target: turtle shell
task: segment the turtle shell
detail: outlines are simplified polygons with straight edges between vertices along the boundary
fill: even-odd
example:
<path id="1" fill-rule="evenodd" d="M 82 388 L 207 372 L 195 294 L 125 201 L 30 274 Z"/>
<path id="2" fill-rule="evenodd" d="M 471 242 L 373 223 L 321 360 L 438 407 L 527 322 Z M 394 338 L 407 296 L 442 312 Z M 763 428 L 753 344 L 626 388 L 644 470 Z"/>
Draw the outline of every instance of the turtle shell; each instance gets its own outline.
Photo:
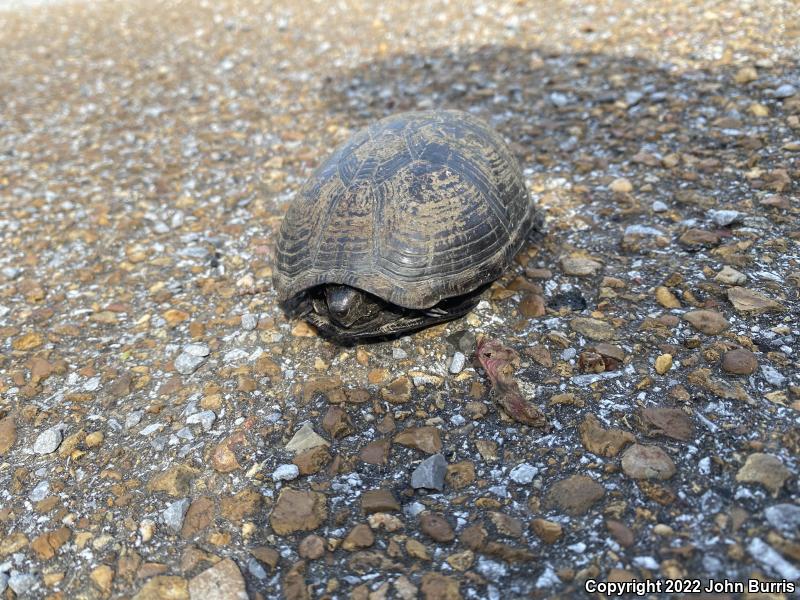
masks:
<path id="1" fill-rule="evenodd" d="M 355 133 L 312 174 L 288 209 L 280 229 L 274 283 L 282 303 L 318 285 L 335 283 L 359 288 L 393 304 L 412 309 L 427 309 L 445 298 L 466 294 L 499 277 L 520 249 L 530 229 L 534 211 L 518 164 L 500 136 L 481 120 L 461 111 L 440 110 L 404 113 L 385 118 Z"/>

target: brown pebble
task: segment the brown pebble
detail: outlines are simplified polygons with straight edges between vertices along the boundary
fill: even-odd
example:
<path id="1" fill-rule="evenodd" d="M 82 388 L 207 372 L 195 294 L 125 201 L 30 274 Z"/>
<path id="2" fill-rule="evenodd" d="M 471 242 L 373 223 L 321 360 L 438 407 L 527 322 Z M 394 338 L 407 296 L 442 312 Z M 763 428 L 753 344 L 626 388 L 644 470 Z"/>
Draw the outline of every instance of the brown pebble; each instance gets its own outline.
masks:
<path id="1" fill-rule="evenodd" d="M 402 445 L 420 450 L 429 454 L 434 454 L 441 451 L 442 445 L 439 428 L 428 426 L 423 427 L 415 427 L 407 428 L 395 436 L 394 442 Z"/>
<path id="2" fill-rule="evenodd" d="M 330 461 L 332 457 L 325 446 L 318 446 L 301 452 L 294 457 L 292 461 L 299 469 L 301 475 L 308 475 L 317 473 L 323 469 Z"/>
<path id="3" fill-rule="evenodd" d="M 613 519 L 607 519 L 605 522 L 607 528 L 611 536 L 623 547 L 628 547 L 634 544 L 634 535 L 631 529 L 621 522 Z"/>
<path id="4" fill-rule="evenodd" d="M 355 526 L 348 534 L 342 542 L 342 548 L 347 551 L 352 551 L 370 547 L 374 542 L 374 535 L 369 525 L 361 523 Z"/>
<path id="5" fill-rule="evenodd" d="M 359 459 L 369 464 L 380 465 L 386 464 L 388 458 L 391 445 L 390 439 L 385 438 L 383 439 L 375 440 L 365 445 L 359 452 Z"/>
<path id="6" fill-rule="evenodd" d="M 422 532 L 435 541 L 440 542 L 451 542 L 455 537 L 455 533 L 450 525 L 444 517 L 435 513 L 425 512 L 420 516 L 420 528 Z"/>
<path id="7" fill-rule="evenodd" d="M 708 335 L 716 335 L 723 332 L 729 327 L 729 323 L 721 313 L 711 310 L 696 310 L 688 312 L 684 315 L 684 319 L 687 321 L 697 330 Z"/>
<path id="8" fill-rule="evenodd" d="M 598 501 L 604 496 L 605 490 L 603 486 L 587 476 L 583 475 L 574 475 L 559 481 L 552 485 L 545 497 L 544 505 L 548 508 L 557 508 L 569 515 L 576 516 L 584 514 Z"/>
<path id="9" fill-rule="evenodd" d="M 363 492 L 361 496 L 361 506 L 362 510 L 365 514 L 369 514 L 381 512 L 401 512 L 401 507 L 399 503 L 392 493 L 392 492 L 386 489 L 377 489 Z"/>
<path id="10" fill-rule="evenodd" d="M 324 495 L 317 492 L 296 490 L 289 488 L 284 488 L 280 493 L 269 519 L 272 529 L 279 535 L 286 535 L 299 531 L 307 531 L 315 529 L 323 522 L 327 515 L 327 501 Z"/>
<path id="11" fill-rule="evenodd" d="M 327 411 L 323 419 L 322 424 L 323 429 L 334 439 L 348 436 L 353 432 L 352 423 L 346 412 L 341 408 L 337 406 L 330 406 Z"/>
<path id="12" fill-rule="evenodd" d="M 531 525 L 534 532 L 543 541 L 548 544 L 552 544 L 560 538 L 562 534 L 562 526 L 558 523 L 539 518 L 540 519 L 534 519 Z"/>
<path id="13" fill-rule="evenodd" d="M 725 352 L 722 358 L 722 369 L 729 373 L 739 375 L 749 375 L 755 372 L 758 367 L 758 362 L 755 355 L 751 352 L 743 348 L 738 348 Z"/>

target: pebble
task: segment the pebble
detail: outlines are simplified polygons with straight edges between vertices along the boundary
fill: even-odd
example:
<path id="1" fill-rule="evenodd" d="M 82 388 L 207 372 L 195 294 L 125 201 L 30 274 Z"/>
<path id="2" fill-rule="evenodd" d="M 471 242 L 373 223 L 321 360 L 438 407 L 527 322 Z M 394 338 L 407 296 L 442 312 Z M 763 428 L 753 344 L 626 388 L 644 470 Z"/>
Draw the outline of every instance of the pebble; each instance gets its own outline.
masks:
<path id="1" fill-rule="evenodd" d="M 767 312 L 782 312 L 787 310 L 785 306 L 769 297 L 758 291 L 738 286 L 727 289 L 727 294 L 728 298 L 733 305 L 735 309 L 741 313 L 750 314 L 759 314 Z"/>
<path id="2" fill-rule="evenodd" d="M 712 210 L 714 209 L 708 211 L 707 215 L 711 219 L 713 223 L 720 227 L 725 227 L 737 222 L 741 222 L 745 214 L 735 210 Z"/>
<path id="3" fill-rule="evenodd" d="M 31 595 L 38 591 L 40 586 L 39 580 L 33 573 L 24 573 L 12 571 L 7 583 L 8 587 L 18 596 L 25 598 L 32 597 Z"/>
<path id="4" fill-rule="evenodd" d="M 287 487 L 281 491 L 275 506 L 270 515 L 270 524 L 275 533 L 282 536 L 301 531 L 311 531 L 317 528 L 327 517 L 327 501 L 326 496 L 318 492 L 297 490 Z"/>
<path id="5" fill-rule="evenodd" d="M 243 349 L 239 348 L 235 348 L 226 352 L 223 356 L 223 363 L 228 365 L 240 363 L 249 357 L 250 353 Z"/>
<path id="6" fill-rule="evenodd" d="M 593 275 L 599 272 L 603 267 L 602 263 L 588 258 L 574 257 L 564 257 L 560 262 L 562 269 L 566 275 L 585 277 Z"/>
<path id="7" fill-rule="evenodd" d="M 412 448 L 431 454 L 439 453 L 442 448 L 441 435 L 440 430 L 436 427 L 428 426 L 422 427 L 410 427 L 405 429 L 394 437 L 394 442 Z"/>
<path id="8" fill-rule="evenodd" d="M 711 310 L 694 310 L 685 314 L 683 318 L 699 331 L 708 335 L 717 335 L 729 328 L 730 324 L 721 313 Z"/>
<path id="9" fill-rule="evenodd" d="M 605 488 L 586 475 L 572 475 L 553 484 L 545 496 L 544 503 L 545 507 L 554 507 L 571 516 L 577 516 L 585 514 L 589 509 L 605 495 Z"/>
<path id="10" fill-rule="evenodd" d="M 188 586 L 190 598 L 201 598 L 205 600 L 248 600 L 249 597 L 246 590 L 244 578 L 235 562 L 229 558 L 224 558 L 210 568 L 193 577 L 189 582 Z"/>
<path id="11" fill-rule="evenodd" d="M 647 226 L 643 225 L 636 224 L 627 226 L 625 230 L 623 235 L 626 236 L 638 235 L 643 236 L 660 236 L 665 235 L 663 231 L 654 227 Z"/>
<path id="12" fill-rule="evenodd" d="M 455 374 L 460 373 L 464 368 L 466 361 L 466 356 L 461 352 L 455 352 L 452 357 L 449 367 L 449 373 Z"/>
<path id="13" fill-rule="evenodd" d="M 579 427 L 581 442 L 588 451 L 599 456 L 614 457 L 627 445 L 635 442 L 635 437 L 630 432 L 615 428 L 604 429 L 599 420 L 594 414 L 588 413 Z"/>
<path id="14" fill-rule="evenodd" d="M 796 534 L 800 528 L 800 505 L 794 504 L 778 504 L 769 507 L 764 510 L 765 517 L 771 526 L 787 534 Z"/>
<path id="15" fill-rule="evenodd" d="M 726 265 L 715 275 L 714 279 L 719 282 L 731 285 L 741 285 L 747 282 L 747 276 L 739 271 L 727 265 Z"/>
<path id="16" fill-rule="evenodd" d="M 49 482 L 45 480 L 37 484 L 34 488 L 29 495 L 29 499 L 33 502 L 38 502 L 44 499 L 48 495 L 50 488 Z"/>
<path id="17" fill-rule="evenodd" d="M 788 581 L 796 581 L 800 580 L 800 568 L 796 567 L 786 560 L 776 551 L 761 539 L 756 537 L 751 540 L 747 547 L 748 552 L 753 559 L 764 567 L 769 572 Z"/>
<path id="18" fill-rule="evenodd" d="M 343 541 L 341 547 L 347 551 L 352 551 L 369 547 L 373 545 L 375 538 L 373 533 L 369 525 L 361 523 L 353 527 Z"/>
<path id="19" fill-rule="evenodd" d="M 549 96 L 550 102 L 555 106 L 561 108 L 565 106 L 569 103 L 569 99 L 566 95 L 559 92 L 552 92 Z"/>
<path id="20" fill-rule="evenodd" d="M 522 485 L 526 485 L 532 482 L 534 478 L 538 473 L 538 469 L 535 467 L 527 463 L 521 463 L 512 469 L 509 474 L 510 479 L 516 483 Z"/>
<path id="21" fill-rule="evenodd" d="M 259 561 L 254 558 L 249 558 L 247 561 L 247 568 L 249 573 L 254 577 L 259 580 L 263 580 L 267 578 L 268 574 L 264 568 Z"/>
<path id="22" fill-rule="evenodd" d="M 258 316 L 250 313 L 242 314 L 241 321 L 242 330 L 249 331 L 255 330 L 258 324 Z"/>
<path id="23" fill-rule="evenodd" d="M 445 477 L 447 470 L 447 463 L 443 455 L 437 453 L 422 461 L 412 474 L 411 481 L 411 486 L 415 489 L 434 489 L 439 491 L 443 491 Z"/>
<path id="24" fill-rule="evenodd" d="M 651 206 L 653 212 L 660 213 L 665 212 L 669 209 L 668 205 L 661 201 L 658 200 L 653 202 Z"/>
<path id="25" fill-rule="evenodd" d="M 621 462 L 623 472 L 630 477 L 636 479 L 658 479 L 665 480 L 671 478 L 676 472 L 675 464 L 666 452 L 657 446 L 634 444 L 624 452 Z"/>
<path id="26" fill-rule="evenodd" d="M 673 366 L 673 358 L 671 354 L 667 353 L 658 356 L 655 361 L 654 367 L 658 375 L 662 375 L 666 374 Z"/>
<path id="27" fill-rule="evenodd" d="M 740 482 L 749 483 L 758 483 L 762 485 L 772 493 L 773 497 L 777 497 L 786 480 L 791 476 L 791 473 L 777 456 L 764 453 L 754 453 L 749 455 L 745 463 L 739 470 L 736 475 L 736 480 Z"/>
<path id="28" fill-rule="evenodd" d="M 189 375 L 193 373 L 204 363 L 206 359 L 204 356 L 200 356 L 185 352 L 183 352 L 175 359 L 174 364 L 175 370 L 184 375 Z"/>
<path id="29" fill-rule="evenodd" d="M 316 560 L 325 555 L 325 540 L 319 536 L 314 534 L 310 534 L 301 541 L 298 547 L 298 553 L 300 557 L 311 560 Z"/>
<path id="30" fill-rule="evenodd" d="M 282 464 L 276 468 L 272 474 L 272 480 L 277 482 L 280 481 L 290 481 L 296 479 L 300 474 L 298 465 L 293 464 Z"/>
<path id="31" fill-rule="evenodd" d="M 783 386 L 787 378 L 774 368 L 769 365 L 761 365 L 761 371 L 764 378 L 770 385 L 777 387 Z"/>
<path id="32" fill-rule="evenodd" d="M 285 449 L 290 452 L 299 453 L 306 450 L 320 446 L 330 446 L 329 442 L 315 432 L 310 422 L 306 422 L 297 431 L 288 443 L 286 444 Z"/>
<path id="33" fill-rule="evenodd" d="M 794 96 L 797 92 L 797 88 L 790 84 L 783 84 L 774 91 L 773 96 L 779 99 L 783 99 L 788 98 Z"/>
<path id="34" fill-rule="evenodd" d="M 427 511 L 421 514 L 419 522 L 421 531 L 436 542 L 445 543 L 449 542 L 455 539 L 455 533 L 452 527 L 444 516 Z"/>
<path id="35" fill-rule="evenodd" d="M 615 328 L 608 322 L 593 318 L 587 317 L 576 317 L 569 321 L 571 329 L 591 340 L 600 341 L 608 341 L 614 338 L 615 332 Z"/>
<path id="36" fill-rule="evenodd" d="M 47 429 L 39 434 L 34 442 L 33 449 L 34 453 L 41 455 L 51 454 L 57 450 L 61 444 L 63 437 L 61 426 L 59 425 Z"/>
<path id="37" fill-rule="evenodd" d="M 207 357 L 210 353 L 210 348 L 206 344 L 194 343 L 184 345 L 183 352 L 190 355 L 200 357 Z"/>
<path id="38" fill-rule="evenodd" d="M 619 193 L 629 193 L 633 191 L 633 186 L 630 181 L 626 178 L 618 178 L 613 180 L 609 186 L 609 188 L 612 192 Z"/>
<path id="39" fill-rule="evenodd" d="M 191 415 L 185 420 L 188 425 L 200 423 L 204 431 L 210 431 L 217 417 L 215 413 L 210 410 L 206 410 Z"/>
<path id="40" fill-rule="evenodd" d="M 173 502 L 167 506 L 167 508 L 162 511 L 162 520 L 167 527 L 175 533 L 179 533 L 183 526 L 184 519 L 191 503 L 190 499 L 184 498 Z"/>
<path id="41" fill-rule="evenodd" d="M 532 520 L 531 526 L 535 534 L 547 544 L 554 544 L 562 535 L 563 528 L 559 523 L 539 518 Z"/>
<path id="42" fill-rule="evenodd" d="M 364 491 L 361 496 L 361 507 L 363 512 L 368 515 L 373 513 L 394 512 L 401 512 L 401 506 L 390 490 L 384 489 Z"/>

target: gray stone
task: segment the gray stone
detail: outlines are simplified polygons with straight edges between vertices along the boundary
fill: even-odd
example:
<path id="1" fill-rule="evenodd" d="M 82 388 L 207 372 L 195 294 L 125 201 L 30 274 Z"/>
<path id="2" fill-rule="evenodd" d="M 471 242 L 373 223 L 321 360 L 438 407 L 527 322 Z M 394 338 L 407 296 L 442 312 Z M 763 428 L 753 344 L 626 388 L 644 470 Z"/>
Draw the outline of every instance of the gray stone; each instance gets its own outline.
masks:
<path id="1" fill-rule="evenodd" d="M 626 106 L 630 107 L 635 105 L 643 98 L 644 94 L 637 90 L 631 90 L 626 92 L 624 97 Z"/>
<path id="2" fill-rule="evenodd" d="M 248 313 L 241 316 L 241 325 L 244 330 L 249 331 L 256 329 L 258 322 L 258 316 L 253 314 Z"/>
<path id="3" fill-rule="evenodd" d="M 407 352 L 404 349 L 396 347 L 392 349 L 392 358 L 395 360 L 401 360 L 407 358 L 408 356 Z"/>
<path id="4" fill-rule="evenodd" d="M 183 353 L 189 354 L 193 356 L 204 357 L 208 356 L 210 353 L 210 348 L 205 344 L 195 343 L 185 345 L 183 349 Z"/>
<path id="5" fill-rule="evenodd" d="M 724 227 L 740 221 L 745 216 L 741 212 L 734 210 L 709 210 L 708 213 L 709 218 L 717 225 L 721 227 Z"/>
<path id="6" fill-rule="evenodd" d="M 654 212 L 658 213 L 665 212 L 669 209 L 668 205 L 661 201 L 657 200 L 658 201 L 654 201 L 651 207 L 653 211 Z"/>
<path id="7" fill-rule="evenodd" d="M 255 558 L 250 558 L 247 562 L 247 568 L 251 575 L 258 579 L 262 580 L 267 578 L 267 572 Z"/>
<path id="8" fill-rule="evenodd" d="M 190 246 L 179 251 L 179 253 L 183 256 L 195 258 L 202 259 L 206 258 L 211 252 L 205 247 L 201 246 Z"/>
<path id="9" fill-rule="evenodd" d="M 449 372 L 453 374 L 460 373 L 463 369 L 465 365 L 466 361 L 465 355 L 461 352 L 454 352 L 449 368 Z"/>
<path id="10" fill-rule="evenodd" d="M 414 470 L 411 480 L 411 484 L 414 489 L 434 489 L 439 491 L 443 490 L 445 476 L 447 468 L 447 462 L 442 454 L 438 453 L 427 458 Z"/>
<path id="11" fill-rule="evenodd" d="M 534 478 L 538 473 L 538 469 L 527 463 L 518 464 L 514 469 L 511 470 L 509 477 L 515 482 L 521 485 L 530 484 Z"/>
<path id="12" fill-rule="evenodd" d="M 797 89 L 793 85 L 789 84 L 783 84 L 777 88 L 774 92 L 774 97 L 781 99 L 787 98 L 793 96 L 797 93 Z"/>
<path id="13" fill-rule="evenodd" d="M 60 426 L 54 426 L 40 433 L 33 445 L 33 450 L 36 454 L 43 455 L 49 454 L 55 452 L 61 444 L 63 437 Z"/>
<path id="14" fill-rule="evenodd" d="M 29 499 L 33 502 L 38 502 L 44 499 L 48 495 L 49 491 L 49 482 L 45 480 L 37 484 L 35 488 L 31 491 L 29 495 Z"/>
<path id="15" fill-rule="evenodd" d="M 180 373 L 186 375 L 194 373 L 205 361 L 205 357 L 184 352 L 177 357 L 174 362 L 175 369 Z"/>
<path id="16" fill-rule="evenodd" d="M 783 385 L 786 379 L 787 378 L 774 368 L 768 365 L 762 365 L 761 368 L 762 374 L 767 382 L 774 386 L 779 387 Z"/>
<path id="17" fill-rule="evenodd" d="M 240 348 L 235 348 L 224 354 L 223 361 L 226 364 L 231 364 L 240 362 L 245 359 L 249 356 L 248 352 Z"/>
<path id="18" fill-rule="evenodd" d="M 760 564 L 769 572 L 790 581 L 795 581 L 800 580 L 800 570 L 784 559 L 781 555 L 765 542 L 759 538 L 754 538 L 748 545 L 748 552 L 754 560 Z"/>
<path id="19" fill-rule="evenodd" d="M 647 235 L 660 236 L 665 235 L 663 231 L 654 227 L 643 225 L 637 224 L 633 224 L 635 225 L 630 225 L 625 229 L 624 234 L 625 236 L 632 235 L 640 235 L 644 236 Z"/>
<path id="20" fill-rule="evenodd" d="M 23 573 L 12 571 L 7 583 L 8 587 L 16 594 L 21 597 L 33 598 L 40 586 L 38 578 L 34 574 L 28 573 Z"/>
<path id="21" fill-rule="evenodd" d="M 508 567 L 503 563 L 491 560 L 482 556 L 477 561 L 476 569 L 482 576 L 491 581 L 499 581 L 505 578 L 508 573 Z"/>
<path id="22" fill-rule="evenodd" d="M 210 410 L 206 410 L 191 415 L 185 420 L 188 425 L 200 423 L 204 431 L 210 431 L 211 428 L 216 419 L 216 414 Z"/>
<path id="23" fill-rule="evenodd" d="M 144 412 L 143 410 L 136 410 L 138 411 L 133 411 L 126 416 L 125 421 L 125 427 L 130 428 L 135 426 L 141 422 Z"/>
<path id="24" fill-rule="evenodd" d="M 162 513 L 162 520 L 167 527 L 175 533 L 179 533 L 183 525 L 183 521 L 191 503 L 190 499 L 184 498 L 171 503 Z"/>
<path id="25" fill-rule="evenodd" d="M 790 504 L 779 504 L 768 507 L 764 512 L 765 517 L 772 527 L 779 530 L 784 533 L 796 533 L 800 527 L 800 505 Z"/>

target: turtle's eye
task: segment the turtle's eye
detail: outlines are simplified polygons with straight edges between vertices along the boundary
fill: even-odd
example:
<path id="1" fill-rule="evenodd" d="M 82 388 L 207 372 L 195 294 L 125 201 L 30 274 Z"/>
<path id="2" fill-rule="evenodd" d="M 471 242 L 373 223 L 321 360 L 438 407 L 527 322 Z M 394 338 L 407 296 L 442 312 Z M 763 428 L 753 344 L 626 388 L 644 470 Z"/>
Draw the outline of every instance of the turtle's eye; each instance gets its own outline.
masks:
<path id="1" fill-rule="evenodd" d="M 325 298 L 329 316 L 335 323 L 342 327 L 348 328 L 355 324 L 369 319 L 379 312 L 380 306 L 363 292 L 349 286 L 339 285 L 327 285 L 325 289 Z"/>

